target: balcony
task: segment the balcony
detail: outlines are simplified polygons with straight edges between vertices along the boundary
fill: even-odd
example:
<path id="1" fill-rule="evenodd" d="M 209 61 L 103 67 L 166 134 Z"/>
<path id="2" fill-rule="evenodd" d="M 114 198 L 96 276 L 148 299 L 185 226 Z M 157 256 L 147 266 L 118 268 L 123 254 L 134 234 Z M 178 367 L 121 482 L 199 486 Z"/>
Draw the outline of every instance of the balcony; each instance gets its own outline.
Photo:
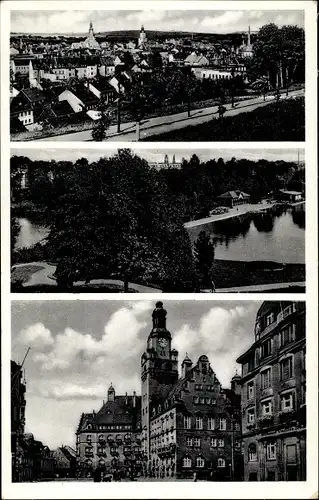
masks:
<path id="1" fill-rule="evenodd" d="M 175 454 L 176 448 L 176 444 L 172 443 L 171 444 L 163 446 L 162 445 L 159 449 L 158 447 L 157 453 L 161 458 L 166 457 L 168 457 Z"/>
<path id="2" fill-rule="evenodd" d="M 292 408 L 288 408 L 279 412 L 279 417 L 281 421 L 287 421 L 292 420 L 296 418 L 296 411 Z"/>
<path id="3" fill-rule="evenodd" d="M 266 427 L 272 425 L 274 421 L 274 416 L 272 415 L 265 415 L 260 417 L 258 422 L 260 427 Z"/>

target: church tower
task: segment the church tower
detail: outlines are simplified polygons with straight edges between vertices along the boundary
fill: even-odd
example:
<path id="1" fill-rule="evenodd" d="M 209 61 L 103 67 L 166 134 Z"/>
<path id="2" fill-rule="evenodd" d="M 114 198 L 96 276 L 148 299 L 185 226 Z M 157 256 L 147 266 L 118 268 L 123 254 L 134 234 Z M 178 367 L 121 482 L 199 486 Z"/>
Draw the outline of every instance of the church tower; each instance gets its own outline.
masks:
<path id="1" fill-rule="evenodd" d="M 139 48 L 143 48 L 145 46 L 146 40 L 146 34 L 144 30 L 144 26 L 142 24 L 141 29 L 138 42 L 138 46 Z"/>
<path id="2" fill-rule="evenodd" d="M 89 29 L 89 37 L 92 37 L 90 38 L 94 37 L 93 26 L 92 22 L 90 22 Z"/>
<path id="3" fill-rule="evenodd" d="M 149 457 L 149 450 L 150 418 L 152 414 L 152 409 L 163 400 L 171 387 L 178 379 L 178 352 L 171 348 L 172 337 L 170 332 L 166 329 L 166 319 L 167 313 L 163 306 L 163 302 L 157 302 L 154 310 L 152 314 L 153 327 L 148 337 L 146 350 L 143 354 L 141 360 L 141 384 L 142 406 L 142 444 L 144 453 Z"/>

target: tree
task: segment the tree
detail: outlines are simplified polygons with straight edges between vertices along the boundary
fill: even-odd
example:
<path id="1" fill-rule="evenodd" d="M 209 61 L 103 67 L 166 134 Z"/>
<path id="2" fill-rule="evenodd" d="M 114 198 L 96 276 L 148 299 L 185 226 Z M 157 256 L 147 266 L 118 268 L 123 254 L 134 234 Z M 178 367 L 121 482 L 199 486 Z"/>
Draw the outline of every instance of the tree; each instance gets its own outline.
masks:
<path id="1" fill-rule="evenodd" d="M 214 261 L 215 253 L 214 244 L 211 239 L 211 236 L 202 230 L 199 235 L 194 245 L 194 251 L 196 264 L 196 268 L 201 281 L 203 285 L 211 285 L 210 278 L 210 271 Z"/>
<path id="2" fill-rule="evenodd" d="M 136 141 L 139 141 L 140 137 L 140 123 L 145 115 L 147 106 L 148 98 L 144 88 L 143 81 L 138 82 L 136 81 L 132 86 L 129 96 L 130 102 L 130 112 L 132 116 L 136 122 Z"/>
<path id="3" fill-rule="evenodd" d="M 100 100 L 97 108 L 101 115 L 95 127 L 93 128 L 92 133 L 92 138 L 94 141 L 101 142 L 106 136 L 106 132 L 110 125 L 110 119 L 109 114 L 107 110 L 107 106 L 104 100 L 101 98 Z"/>
<path id="4" fill-rule="evenodd" d="M 16 217 L 15 216 L 11 216 L 11 235 L 10 233 L 11 239 L 11 252 L 13 252 L 15 246 L 20 230 L 20 226 L 18 221 Z"/>

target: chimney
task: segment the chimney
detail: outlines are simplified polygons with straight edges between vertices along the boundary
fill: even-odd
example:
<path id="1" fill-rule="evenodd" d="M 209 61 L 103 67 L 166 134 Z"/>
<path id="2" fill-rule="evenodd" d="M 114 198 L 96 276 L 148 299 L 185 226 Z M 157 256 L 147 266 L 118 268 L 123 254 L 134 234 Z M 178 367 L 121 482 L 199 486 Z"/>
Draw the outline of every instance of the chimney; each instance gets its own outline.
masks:
<path id="1" fill-rule="evenodd" d="M 135 409 L 136 405 L 136 393 L 134 390 L 133 395 L 133 406 Z"/>

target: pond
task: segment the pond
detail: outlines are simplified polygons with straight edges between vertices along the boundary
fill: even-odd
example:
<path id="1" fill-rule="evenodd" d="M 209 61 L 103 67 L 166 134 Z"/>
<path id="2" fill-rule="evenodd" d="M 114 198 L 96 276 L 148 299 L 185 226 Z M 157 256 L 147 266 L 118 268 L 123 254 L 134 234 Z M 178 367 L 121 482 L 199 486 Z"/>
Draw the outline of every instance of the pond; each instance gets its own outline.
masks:
<path id="1" fill-rule="evenodd" d="M 305 264 L 305 205 L 301 204 L 290 208 L 280 206 L 274 207 L 263 213 L 252 213 L 241 216 L 218 221 L 194 227 L 188 229 L 192 242 L 196 240 L 202 229 L 211 235 L 215 244 L 215 258 L 223 260 L 256 261 L 271 261 L 283 263 Z"/>
<path id="2" fill-rule="evenodd" d="M 16 240 L 15 249 L 18 249 L 24 247 L 30 247 L 35 244 L 39 242 L 48 236 L 49 232 L 48 228 L 40 224 L 36 223 L 32 221 L 28 218 L 17 218 L 20 226 L 20 231 Z"/>

